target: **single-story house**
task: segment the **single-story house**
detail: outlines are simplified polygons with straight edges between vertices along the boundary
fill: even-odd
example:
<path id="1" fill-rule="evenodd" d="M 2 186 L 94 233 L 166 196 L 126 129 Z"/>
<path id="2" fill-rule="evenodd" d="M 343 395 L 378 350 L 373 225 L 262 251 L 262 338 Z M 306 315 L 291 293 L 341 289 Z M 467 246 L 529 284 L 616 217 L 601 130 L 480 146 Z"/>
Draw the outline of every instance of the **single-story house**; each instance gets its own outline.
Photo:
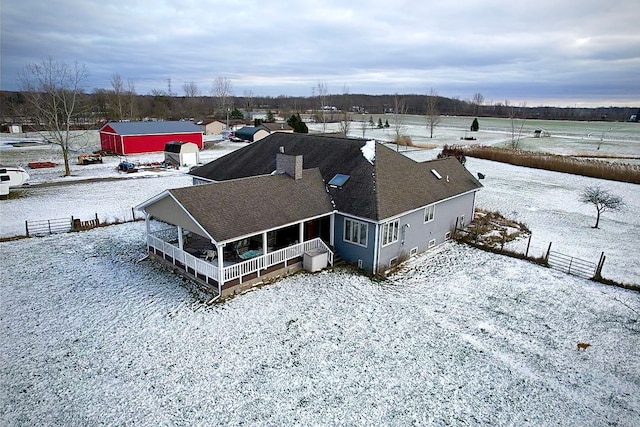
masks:
<path id="1" fill-rule="evenodd" d="M 181 166 L 193 166 L 200 163 L 200 150 L 196 144 L 188 142 L 173 141 L 165 144 L 165 155 L 164 162 L 173 165 L 180 167 Z"/>
<path id="2" fill-rule="evenodd" d="M 101 149 L 119 154 L 132 154 L 150 152 L 160 152 L 164 150 L 166 144 L 173 141 L 190 142 L 196 144 L 201 150 L 203 146 L 203 137 L 201 128 L 190 121 L 148 121 L 146 122 L 108 122 L 99 131 L 100 135 Z"/>
<path id="3" fill-rule="evenodd" d="M 234 132 L 234 137 L 244 140 L 248 142 L 255 142 L 264 138 L 270 134 L 270 132 L 264 128 L 252 126 L 243 126 L 242 128 L 238 129 Z"/>
<path id="4" fill-rule="evenodd" d="M 194 186 L 166 191 L 138 206 L 145 214 L 147 225 L 147 244 L 149 253 L 169 263 L 216 290 L 222 296 L 244 288 L 276 271 L 299 269 L 307 253 L 325 252 L 330 265 L 334 254 L 370 273 L 382 273 L 403 259 L 432 248 L 450 239 L 455 228 L 463 226 L 473 218 L 476 196 L 481 184 L 454 157 L 419 163 L 377 142 L 341 137 L 277 132 L 263 139 L 260 144 L 251 144 L 193 170 Z M 192 242 L 200 241 L 199 253 Z M 160 230 L 151 230 L 159 224 L 163 224 Z"/>
<path id="5" fill-rule="evenodd" d="M 285 122 L 276 122 L 272 123 L 261 123 L 258 127 L 266 130 L 270 133 L 277 132 L 282 132 L 293 133 L 294 129 Z"/>

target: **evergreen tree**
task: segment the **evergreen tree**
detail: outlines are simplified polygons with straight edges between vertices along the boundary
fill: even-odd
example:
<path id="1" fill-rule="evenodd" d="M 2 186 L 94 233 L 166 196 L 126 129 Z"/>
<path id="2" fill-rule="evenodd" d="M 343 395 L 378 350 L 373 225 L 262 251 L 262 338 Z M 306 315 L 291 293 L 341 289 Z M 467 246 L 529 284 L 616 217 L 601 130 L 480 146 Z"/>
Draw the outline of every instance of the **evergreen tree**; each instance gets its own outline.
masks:
<path id="1" fill-rule="evenodd" d="M 379 118 L 378 122 L 378 126 L 376 126 L 380 129 L 383 128 L 383 124 L 381 118 Z"/>
<path id="2" fill-rule="evenodd" d="M 389 128 L 390 126 L 389 121 L 388 123 L 388 119 L 386 119 L 384 126 L 385 128 Z"/>
<path id="3" fill-rule="evenodd" d="M 275 121 L 275 117 L 272 111 L 270 110 L 269 109 L 264 120 L 262 121 L 265 123 L 274 123 Z"/>
<path id="4" fill-rule="evenodd" d="M 294 133 L 308 133 L 308 128 L 307 126 L 301 118 L 298 112 L 297 114 L 293 115 L 287 120 L 287 124 L 290 126 L 294 129 Z"/>
<path id="5" fill-rule="evenodd" d="M 474 119 L 470 128 L 471 131 L 478 131 L 479 127 L 479 124 L 477 118 L 474 118 Z"/>
<path id="6" fill-rule="evenodd" d="M 372 116 L 370 116 L 369 120 L 369 124 L 372 129 L 375 126 Z"/>
<path id="7" fill-rule="evenodd" d="M 243 114 L 238 108 L 234 108 L 231 113 L 231 118 L 234 119 L 238 119 L 240 120 L 244 118 L 244 116 Z"/>

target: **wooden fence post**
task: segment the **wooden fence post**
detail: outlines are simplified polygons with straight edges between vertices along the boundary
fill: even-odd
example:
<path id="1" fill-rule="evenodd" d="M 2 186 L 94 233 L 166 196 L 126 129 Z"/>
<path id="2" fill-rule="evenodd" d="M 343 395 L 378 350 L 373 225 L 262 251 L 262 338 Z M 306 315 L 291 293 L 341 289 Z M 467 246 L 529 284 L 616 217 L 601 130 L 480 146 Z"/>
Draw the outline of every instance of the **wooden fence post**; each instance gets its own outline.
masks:
<path id="1" fill-rule="evenodd" d="M 30 237 L 29 232 L 28 222 L 29 221 L 25 220 L 25 224 L 26 236 L 29 237 Z"/>
<path id="2" fill-rule="evenodd" d="M 527 247 L 526 246 L 525 258 L 528 258 L 528 254 L 530 246 L 532 236 L 532 232 L 529 236 Z"/>
<path id="3" fill-rule="evenodd" d="M 601 273 L 606 257 L 604 254 L 604 252 L 602 252 L 600 258 L 600 259 L 597 265 L 595 273 L 593 278 L 596 279 L 601 279 L 602 277 Z"/>
<path id="4" fill-rule="evenodd" d="M 99 218 L 97 213 L 95 213 L 96 226 L 99 226 L 100 224 Z"/>
<path id="5" fill-rule="evenodd" d="M 547 252 L 544 259 L 546 264 L 548 264 L 549 257 L 552 244 L 552 242 L 550 242 L 548 248 Z"/>

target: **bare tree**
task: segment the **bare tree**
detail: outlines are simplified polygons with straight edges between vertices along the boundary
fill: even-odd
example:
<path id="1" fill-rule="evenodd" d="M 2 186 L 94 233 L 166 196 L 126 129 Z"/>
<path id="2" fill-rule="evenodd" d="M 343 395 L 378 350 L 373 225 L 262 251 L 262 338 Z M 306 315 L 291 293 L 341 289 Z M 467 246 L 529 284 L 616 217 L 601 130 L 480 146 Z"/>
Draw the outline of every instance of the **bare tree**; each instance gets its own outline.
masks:
<path id="1" fill-rule="evenodd" d="M 254 96 L 252 91 L 250 90 L 246 90 L 244 91 L 245 111 L 249 112 L 253 111 L 253 98 Z"/>
<path id="2" fill-rule="evenodd" d="M 440 121 L 440 114 L 438 108 L 438 94 L 431 88 L 426 101 L 426 112 L 427 124 L 429 128 L 430 132 L 430 138 L 433 138 L 433 133 L 434 129 Z"/>
<path id="3" fill-rule="evenodd" d="M 164 90 L 153 88 L 150 93 L 151 97 L 152 95 L 151 110 L 152 114 L 156 117 L 161 118 L 165 118 L 169 115 L 170 109 L 170 98 Z"/>
<path id="4" fill-rule="evenodd" d="M 349 88 L 345 85 L 343 88 L 343 92 L 340 115 L 341 115 L 339 124 L 340 126 L 340 131 L 345 137 L 348 136 L 349 128 L 350 128 L 349 113 L 351 105 L 350 104 Z"/>
<path id="5" fill-rule="evenodd" d="M 328 94 L 328 88 L 327 84 L 323 82 L 319 82 L 317 85 L 318 99 L 320 107 L 321 120 L 322 124 L 322 132 L 325 133 L 326 131 L 326 120 L 327 122 L 326 115 L 328 106 L 327 102 Z"/>
<path id="6" fill-rule="evenodd" d="M 212 90 L 212 94 L 214 98 L 216 103 L 215 107 L 223 114 L 226 114 L 227 108 L 229 107 L 228 102 L 229 99 L 232 94 L 232 83 L 228 78 L 219 76 L 214 80 Z"/>
<path id="7" fill-rule="evenodd" d="M 50 57 L 39 62 L 26 65 L 19 73 L 19 78 L 30 113 L 38 129 L 43 125 L 45 130 L 39 132 L 52 143 L 60 147 L 64 161 L 65 171 L 64 176 L 70 176 L 69 154 L 84 138 L 84 134 L 71 132 L 71 127 L 84 111 L 80 101 L 83 93 L 83 85 L 88 77 L 88 72 L 85 66 L 76 62 L 71 65 L 63 62 L 59 62 Z"/>
<path id="8" fill-rule="evenodd" d="M 112 103 L 112 108 L 111 108 L 115 115 L 115 119 L 119 121 L 124 120 L 123 107 L 123 99 L 125 94 L 124 83 L 120 74 L 118 73 L 112 74 L 110 82 L 113 90 Z"/>
<path id="9" fill-rule="evenodd" d="M 595 205 L 597 212 L 596 221 L 593 228 L 599 228 L 599 223 L 601 214 L 606 211 L 617 211 L 625 209 L 625 204 L 621 197 L 612 194 L 608 191 L 599 187 L 601 186 L 593 186 L 591 187 L 586 187 L 581 194 L 579 199 L 582 203 Z"/>
<path id="10" fill-rule="evenodd" d="M 129 118 L 132 119 L 134 118 L 134 114 L 135 104 L 136 97 L 135 84 L 132 80 L 128 80 L 127 85 L 127 93 L 129 97 Z"/>
<path id="11" fill-rule="evenodd" d="M 197 83 L 190 81 L 188 82 L 184 82 L 182 87 L 185 97 L 185 103 L 186 111 L 189 117 L 194 117 L 198 104 L 199 89 Z"/>
<path id="12" fill-rule="evenodd" d="M 365 118 L 365 113 L 362 113 L 362 119 L 360 123 L 360 129 L 362 133 L 362 138 L 364 139 L 368 128 L 370 125 L 369 120 L 368 122 Z"/>
<path id="13" fill-rule="evenodd" d="M 184 82 L 182 87 L 185 97 L 192 98 L 199 96 L 200 92 L 197 83 L 193 81 L 188 81 L 190 82 Z"/>
<path id="14" fill-rule="evenodd" d="M 394 123 L 393 127 L 395 135 L 395 140 L 397 152 L 399 150 L 399 146 L 406 129 L 405 123 L 405 119 L 407 111 L 407 107 L 404 99 L 396 93 L 393 98 L 393 113 Z"/>
<path id="15" fill-rule="evenodd" d="M 518 149 L 525 121 L 522 117 L 522 110 L 526 107 L 526 103 L 522 103 L 517 106 L 509 106 L 509 102 L 507 99 L 505 102 L 510 120 L 511 126 L 511 136 L 510 147 L 513 149 Z M 519 130 L 517 121 L 518 117 L 520 119 Z"/>
<path id="16" fill-rule="evenodd" d="M 472 102 L 472 104 L 474 108 L 474 115 L 478 116 L 480 108 L 483 105 L 484 101 L 484 96 L 480 93 L 478 92 L 473 95 Z"/>

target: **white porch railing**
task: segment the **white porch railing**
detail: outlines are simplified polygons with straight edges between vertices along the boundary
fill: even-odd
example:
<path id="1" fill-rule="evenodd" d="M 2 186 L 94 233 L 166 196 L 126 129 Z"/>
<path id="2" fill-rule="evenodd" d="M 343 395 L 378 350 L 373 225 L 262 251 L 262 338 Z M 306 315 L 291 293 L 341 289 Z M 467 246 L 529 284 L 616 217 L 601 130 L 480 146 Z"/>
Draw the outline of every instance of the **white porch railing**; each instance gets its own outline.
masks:
<path id="1" fill-rule="evenodd" d="M 202 274 L 218 282 L 219 275 L 217 266 L 192 255 L 180 249 L 176 246 L 163 240 L 151 235 L 147 235 L 147 245 L 161 251 L 164 255 L 165 261 L 167 256 L 172 258 L 174 266 L 178 262 L 192 269 L 197 273 Z"/>
<path id="2" fill-rule="evenodd" d="M 327 251 L 328 255 L 328 263 L 333 266 L 333 253 L 327 245 L 320 238 L 316 238 L 311 240 L 300 243 L 238 263 L 223 268 L 224 282 L 236 279 L 241 279 L 243 276 L 264 270 L 274 265 L 281 263 L 285 263 L 290 260 L 302 256 L 306 252 L 311 250 L 320 249 Z"/>
<path id="3" fill-rule="evenodd" d="M 333 252 L 319 237 L 311 240 L 300 243 L 237 263 L 223 268 L 222 283 L 236 279 L 240 279 L 242 283 L 242 277 L 257 272 L 260 276 L 260 271 L 281 263 L 286 263 L 290 260 L 301 256 L 308 251 L 320 249 L 326 251 L 328 255 L 328 263 L 333 266 Z M 219 270 L 216 264 L 205 261 L 186 252 L 180 249 L 176 246 L 152 235 L 147 235 L 147 245 L 160 251 L 164 254 L 164 258 L 170 257 L 174 266 L 178 262 L 194 270 L 196 274 L 200 274 L 219 282 Z"/>

